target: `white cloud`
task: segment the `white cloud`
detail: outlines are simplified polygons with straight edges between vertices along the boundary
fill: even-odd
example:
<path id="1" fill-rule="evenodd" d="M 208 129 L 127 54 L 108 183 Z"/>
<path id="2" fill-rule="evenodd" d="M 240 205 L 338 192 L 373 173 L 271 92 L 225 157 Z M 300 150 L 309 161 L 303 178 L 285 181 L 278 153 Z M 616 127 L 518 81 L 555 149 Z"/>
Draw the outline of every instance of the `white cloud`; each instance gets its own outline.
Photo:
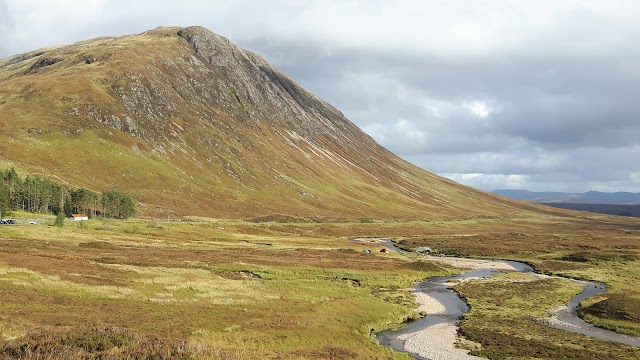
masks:
<path id="1" fill-rule="evenodd" d="M 536 185 L 531 183 L 528 176 L 517 174 L 483 174 L 451 173 L 440 174 L 462 184 L 489 191 L 497 189 L 503 189 L 507 188 L 512 189 L 529 188 L 534 189 Z"/>
<path id="2" fill-rule="evenodd" d="M 495 111 L 485 102 L 481 101 L 473 101 L 473 102 L 462 105 L 467 108 L 470 112 L 472 114 L 477 117 L 482 119 L 486 119 L 490 114 Z"/>

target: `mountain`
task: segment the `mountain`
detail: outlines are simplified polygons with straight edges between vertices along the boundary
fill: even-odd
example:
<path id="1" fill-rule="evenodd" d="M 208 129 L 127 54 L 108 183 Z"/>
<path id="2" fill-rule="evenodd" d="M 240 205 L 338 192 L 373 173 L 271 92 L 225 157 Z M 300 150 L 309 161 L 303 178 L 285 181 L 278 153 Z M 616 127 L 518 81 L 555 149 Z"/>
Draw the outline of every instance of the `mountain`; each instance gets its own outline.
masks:
<path id="1" fill-rule="evenodd" d="M 572 203 L 546 203 L 546 205 L 558 208 L 580 211 L 586 211 L 596 213 L 600 213 L 621 216 L 636 217 L 640 217 L 640 205 L 631 205 L 609 204 Z"/>
<path id="2" fill-rule="evenodd" d="M 530 209 L 540 210 L 536 205 L 522 204 L 481 192 L 427 172 L 402 160 L 381 146 L 343 116 L 341 112 L 284 75 L 262 58 L 201 27 L 176 28 L 165 27 L 130 36 L 98 38 L 73 44 L 42 49 L 0 60 L 0 168 L 13 166 L 23 174 L 38 174 L 75 187 L 84 187 L 96 191 L 116 189 L 127 193 L 135 200 L 142 215 L 161 216 L 173 214 L 239 218 L 281 213 L 296 216 L 402 218 L 448 218 L 503 215 Z"/>
<path id="3" fill-rule="evenodd" d="M 550 204 L 555 203 L 578 204 L 600 204 L 623 205 L 636 205 L 640 204 L 640 193 L 622 192 L 609 193 L 603 192 L 592 191 L 581 193 L 547 192 L 535 192 L 524 190 L 500 189 L 491 192 L 517 200 L 525 200 L 540 203 L 545 203 Z"/>

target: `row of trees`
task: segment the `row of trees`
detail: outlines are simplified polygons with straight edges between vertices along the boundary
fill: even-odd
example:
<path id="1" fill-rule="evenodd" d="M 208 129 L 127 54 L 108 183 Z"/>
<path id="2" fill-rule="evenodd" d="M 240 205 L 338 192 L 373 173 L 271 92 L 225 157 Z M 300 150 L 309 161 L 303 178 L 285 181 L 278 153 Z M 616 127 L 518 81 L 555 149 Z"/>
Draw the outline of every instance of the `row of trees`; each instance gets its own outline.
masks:
<path id="1" fill-rule="evenodd" d="M 51 212 L 55 214 L 62 213 L 69 217 L 72 213 L 85 213 L 91 217 L 127 218 L 133 216 L 135 212 L 135 207 L 130 197 L 118 191 L 110 191 L 100 194 L 84 188 L 73 190 L 64 185 L 36 176 L 28 176 L 24 179 L 19 176 L 13 167 L 9 170 L 0 171 L 0 210 L 4 211 L 15 210 L 22 210 L 37 213 L 44 213 Z"/>

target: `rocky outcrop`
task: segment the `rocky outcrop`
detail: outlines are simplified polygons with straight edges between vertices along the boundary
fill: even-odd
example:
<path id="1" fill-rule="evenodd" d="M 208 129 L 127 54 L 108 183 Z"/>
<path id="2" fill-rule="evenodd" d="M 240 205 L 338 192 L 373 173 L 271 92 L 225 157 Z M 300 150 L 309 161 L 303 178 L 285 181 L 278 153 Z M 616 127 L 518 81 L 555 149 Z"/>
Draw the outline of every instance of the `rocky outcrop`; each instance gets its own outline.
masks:
<path id="1" fill-rule="evenodd" d="M 33 73 L 37 72 L 40 68 L 52 65 L 57 63 L 61 61 L 61 59 L 49 58 L 41 58 L 35 62 L 29 69 L 26 73 L 26 74 Z"/>
<path id="2" fill-rule="evenodd" d="M 339 111 L 299 85 L 275 68 L 258 55 L 238 47 L 225 38 L 201 27 L 191 27 L 180 30 L 177 34 L 188 42 L 200 57 L 208 63 L 216 73 L 226 75 L 225 90 L 232 92 L 236 100 L 248 110 L 247 115 L 255 121 L 266 118 L 288 128 L 304 134 L 308 139 L 319 134 L 331 136 L 343 129 L 358 130 Z"/>

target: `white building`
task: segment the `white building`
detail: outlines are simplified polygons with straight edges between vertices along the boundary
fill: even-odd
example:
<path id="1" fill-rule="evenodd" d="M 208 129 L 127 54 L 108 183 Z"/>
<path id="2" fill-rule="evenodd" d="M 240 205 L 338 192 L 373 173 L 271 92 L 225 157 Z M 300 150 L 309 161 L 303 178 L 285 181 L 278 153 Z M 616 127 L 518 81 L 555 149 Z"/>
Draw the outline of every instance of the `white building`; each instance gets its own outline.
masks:
<path id="1" fill-rule="evenodd" d="M 83 221 L 88 220 L 88 216 L 85 214 L 72 214 L 70 218 L 71 220 L 76 221 Z"/>

